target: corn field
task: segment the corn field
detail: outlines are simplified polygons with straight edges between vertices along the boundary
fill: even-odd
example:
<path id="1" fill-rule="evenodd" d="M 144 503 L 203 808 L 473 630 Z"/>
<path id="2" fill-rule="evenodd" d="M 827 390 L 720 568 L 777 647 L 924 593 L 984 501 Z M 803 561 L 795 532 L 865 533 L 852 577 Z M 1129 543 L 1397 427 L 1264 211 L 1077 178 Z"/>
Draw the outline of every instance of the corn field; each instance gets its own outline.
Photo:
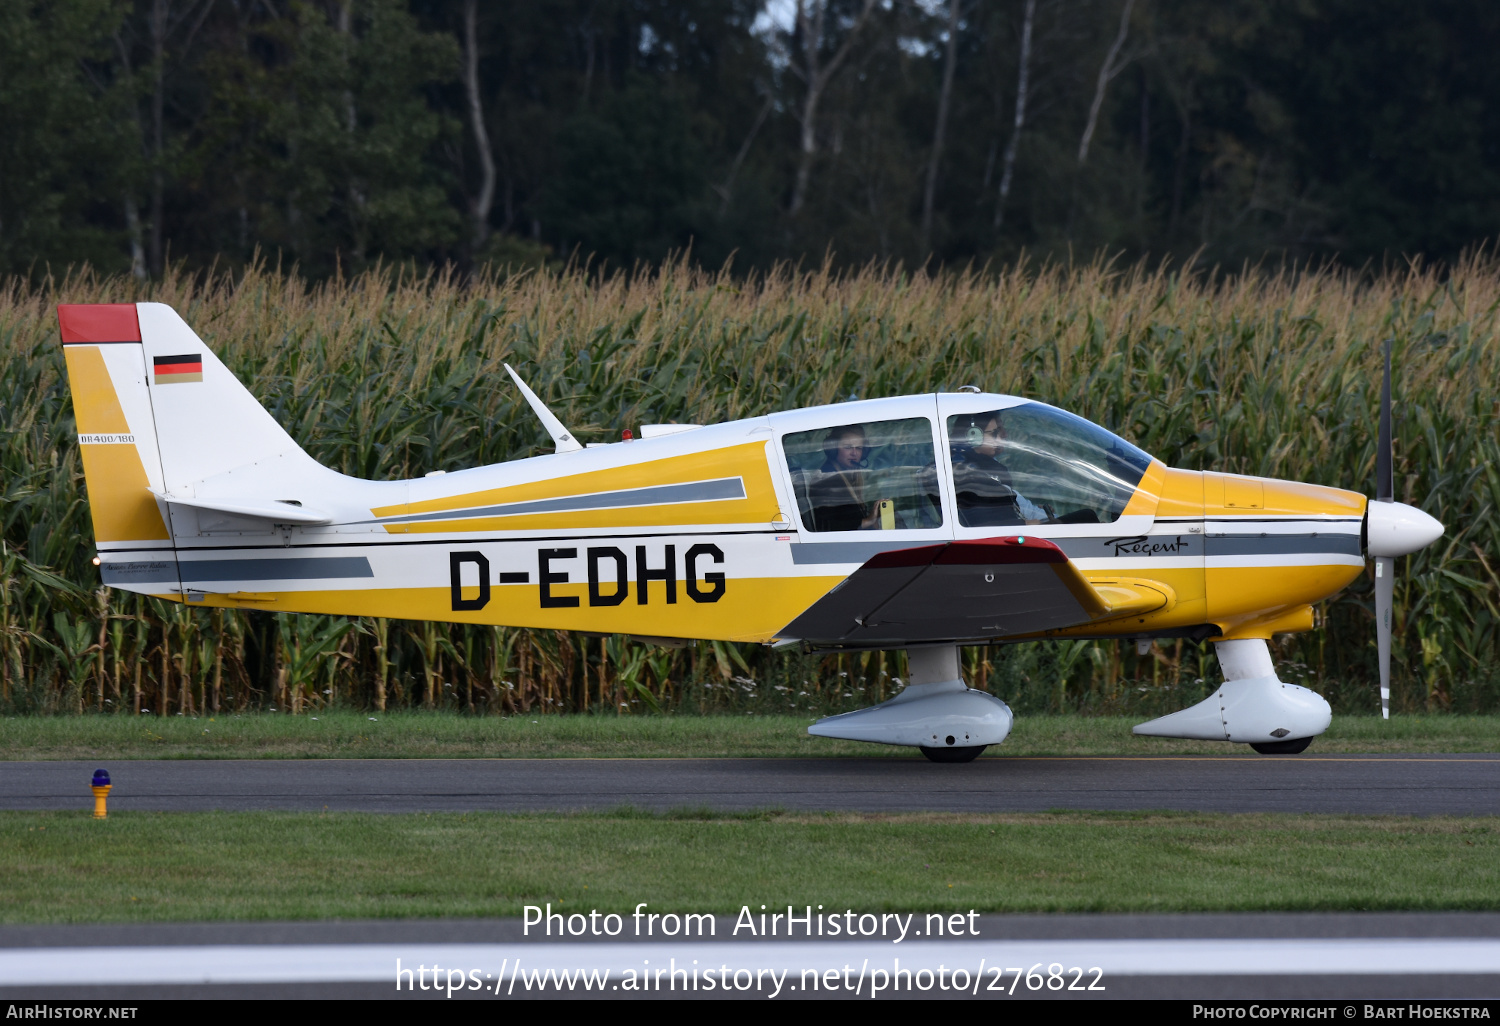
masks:
<path id="1" fill-rule="evenodd" d="M 3 552 L 0 556 L 0 710 L 10 714 L 110 712 L 196 715 L 234 709 L 308 713 L 327 707 L 451 709 L 478 714 L 835 711 L 890 696 L 904 669 L 900 652 L 819 657 L 717 642 L 670 649 L 575 633 L 191 608 L 100 587 L 53 305 L 62 302 L 166 301 L 177 309 L 313 456 L 348 475 L 396 479 L 550 452 L 546 436 L 500 369 L 510 360 L 583 440 L 608 440 L 643 422 L 710 422 L 820 403 L 974 385 L 1049 401 L 1109 427 L 1171 465 L 1288 478 L 1372 490 L 1380 339 L 1395 338 L 1396 498 L 1426 508 L 1449 528 L 1439 544 L 1399 564 L 1395 633 L 1395 706 L 1407 710 L 1491 711 L 1500 707 L 1500 392 L 1500 262 L 1480 253 L 1451 268 L 1406 267 L 1377 274 L 1331 269 L 1249 269 L 1229 275 L 1096 264 L 925 274 L 875 265 L 854 272 L 786 267 L 751 278 L 678 264 L 608 274 L 585 268 L 469 279 L 394 269 L 317 283 L 260 265 L 233 276 L 173 274 L 154 284 L 88 274 L 0 283 L 0 458 L 3 462 Z M 1171 641 L 1140 654 L 1132 643 L 1069 641 L 965 650 L 969 678 L 1025 710 L 1169 711 L 1202 697 L 1217 671 L 1211 647 Z M 1317 630 L 1276 642 L 1282 676 L 1322 690 L 1340 711 L 1374 710 L 1375 649 L 1369 576 L 1321 609 Z"/>

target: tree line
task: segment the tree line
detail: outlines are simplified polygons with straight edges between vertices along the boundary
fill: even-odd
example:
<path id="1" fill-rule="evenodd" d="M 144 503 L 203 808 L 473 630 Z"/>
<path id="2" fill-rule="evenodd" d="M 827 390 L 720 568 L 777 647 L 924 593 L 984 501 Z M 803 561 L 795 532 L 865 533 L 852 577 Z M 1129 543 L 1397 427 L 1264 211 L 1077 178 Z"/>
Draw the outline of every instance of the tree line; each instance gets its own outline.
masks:
<path id="1" fill-rule="evenodd" d="M 1376 263 L 1414 254 L 1447 260 L 1500 230 L 1498 8 L 1475 0 L 1222 0 L 252 0 L 25 0 L 0 6 L 0 270 L 33 276 L 83 261 L 105 272 L 159 279 L 168 266 L 236 268 L 262 255 L 318 278 L 389 262 L 472 266 L 579 258 L 624 265 L 686 251 L 708 266 L 766 267 L 781 259 L 974 263 L 1107 250 L 1235 264 L 1267 257 Z"/>

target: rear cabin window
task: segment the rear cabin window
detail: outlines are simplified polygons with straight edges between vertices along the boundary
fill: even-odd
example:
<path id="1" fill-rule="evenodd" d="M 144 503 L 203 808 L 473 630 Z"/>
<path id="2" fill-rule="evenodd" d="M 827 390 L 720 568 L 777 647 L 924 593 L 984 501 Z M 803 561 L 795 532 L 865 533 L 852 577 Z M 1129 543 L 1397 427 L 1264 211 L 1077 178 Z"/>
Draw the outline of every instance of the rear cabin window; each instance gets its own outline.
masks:
<path id="1" fill-rule="evenodd" d="M 804 529 L 815 532 L 914 530 L 941 527 L 943 522 L 930 420 L 923 418 L 855 423 L 785 435 L 783 444 Z"/>
<path id="2" fill-rule="evenodd" d="M 1109 523 L 1119 518 L 1152 460 L 1148 454 L 1087 420 L 1047 406 L 1031 403 L 1000 410 L 947 418 L 958 519 L 965 528 L 1057 523 Z"/>

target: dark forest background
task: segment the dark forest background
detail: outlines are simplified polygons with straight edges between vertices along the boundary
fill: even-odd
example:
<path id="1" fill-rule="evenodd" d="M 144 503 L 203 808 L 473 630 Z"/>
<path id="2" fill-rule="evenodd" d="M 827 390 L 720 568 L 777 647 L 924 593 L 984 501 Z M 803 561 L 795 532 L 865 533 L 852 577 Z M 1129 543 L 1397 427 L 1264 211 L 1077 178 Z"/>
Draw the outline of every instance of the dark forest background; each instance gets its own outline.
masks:
<path id="1" fill-rule="evenodd" d="M 614 264 L 657 260 L 688 245 L 702 264 L 760 268 L 783 258 L 965 262 L 1110 251 L 1232 264 L 1265 258 L 1379 263 L 1414 254 L 1441 260 L 1500 232 L 1500 5 L 1474 0 L 715 0 L 5 0 L 0 3 L 0 270 L 34 275 L 86 260 L 99 270 L 157 277 L 167 264 L 233 269 L 260 255 L 317 276 L 389 262 L 474 264 L 590 255 Z"/>

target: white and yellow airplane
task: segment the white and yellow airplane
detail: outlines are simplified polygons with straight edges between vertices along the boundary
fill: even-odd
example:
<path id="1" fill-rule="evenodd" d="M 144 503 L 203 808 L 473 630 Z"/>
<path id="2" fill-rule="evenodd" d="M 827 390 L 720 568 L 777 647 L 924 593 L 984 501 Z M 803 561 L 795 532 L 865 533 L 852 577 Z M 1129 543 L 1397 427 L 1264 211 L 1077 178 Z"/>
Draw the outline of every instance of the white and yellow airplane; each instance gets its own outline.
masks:
<path id="1" fill-rule="evenodd" d="M 1013 716 L 1004 702 L 961 681 L 959 645 L 1048 638 L 1186 638 L 1214 642 L 1226 682 L 1201 704 L 1135 727 L 1136 734 L 1246 742 L 1261 752 L 1299 752 L 1331 722 L 1322 696 L 1278 679 L 1266 643 L 1273 634 L 1311 629 L 1314 603 L 1341 591 L 1376 556 L 1383 709 L 1388 697 L 1389 617 L 1394 560 L 1441 537 L 1441 523 L 1391 498 L 1388 349 L 1376 502 L 1339 488 L 1170 468 L 1106 430 L 1047 404 L 974 390 L 841 403 L 709 426 L 645 425 L 638 440 L 584 447 L 511 371 L 557 447 L 554 454 L 404 481 L 359 481 L 323 467 L 305 453 L 168 305 L 60 305 L 59 316 L 102 578 L 108 586 L 198 605 L 623 633 L 650 640 L 713 639 L 836 650 L 907 649 L 907 686 L 890 702 L 818 721 L 810 734 L 917 747 L 935 761 L 964 762 L 1008 736 Z"/>

